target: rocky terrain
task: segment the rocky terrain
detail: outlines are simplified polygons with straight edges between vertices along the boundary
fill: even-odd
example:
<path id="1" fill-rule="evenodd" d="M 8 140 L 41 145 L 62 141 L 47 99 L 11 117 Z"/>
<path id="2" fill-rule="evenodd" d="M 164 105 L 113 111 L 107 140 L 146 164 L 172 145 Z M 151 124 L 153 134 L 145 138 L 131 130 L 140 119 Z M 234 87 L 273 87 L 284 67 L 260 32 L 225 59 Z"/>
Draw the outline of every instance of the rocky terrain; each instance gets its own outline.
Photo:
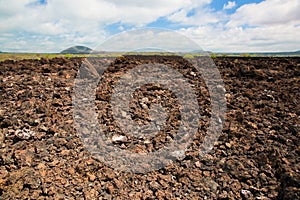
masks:
<path id="1" fill-rule="evenodd" d="M 198 102 L 201 108 L 200 113 L 203 119 L 199 124 L 199 130 L 193 139 L 183 158 L 161 169 L 141 174 L 115 170 L 94 158 L 84 145 L 74 127 L 72 98 L 74 81 L 83 59 L 79 58 L 62 58 L 14 61 L 7 60 L 0 63 L 0 199 L 255 199 L 259 200 L 276 199 L 300 199 L 300 88 L 300 58 L 252 57 L 248 58 L 236 57 L 221 57 L 213 59 L 223 78 L 226 91 L 227 111 L 223 132 L 211 152 L 199 158 L 198 150 L 208 125 L 208 118 L 210 114 L 208 94 L 202 81 L 185 59 L 179 57 L 145 56 L 127 56 L 115 59 L 103 76 L 103 82 L 97 90 L 95 99 L 99 122 L 106 127 L 106 136 L 115 142 L 116 147 L 135 152 L 151 152 L 161 148 L 172 140 L 178 129 L 178 103 L 172 93 L 152 85 L 145 86 L 135 93 L 131 108 L 132 116 L 139 123 L 149 120 L 149 114 L 144 110 L 151 102 L 161 102 L 170 115 L 167 125 L 162 132 L 147 142 L 131 137 L 125 139 L 113 120 L 109 106 L 112 90 L 117 78 L 129 69 L 141 63 L 163 63 L 174 67 L 193 83 L 198 91 Z M 160 96 L 160 101 L 156 99 Z"/>

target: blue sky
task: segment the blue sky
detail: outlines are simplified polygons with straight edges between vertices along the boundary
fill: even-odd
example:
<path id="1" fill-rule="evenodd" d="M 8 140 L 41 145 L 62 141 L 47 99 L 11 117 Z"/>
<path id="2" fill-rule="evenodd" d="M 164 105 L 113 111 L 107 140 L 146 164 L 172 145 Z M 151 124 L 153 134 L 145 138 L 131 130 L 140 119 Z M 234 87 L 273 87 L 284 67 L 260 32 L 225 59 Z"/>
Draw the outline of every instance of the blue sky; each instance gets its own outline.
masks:
<path id="1" fill-rule="evenodd" d="M 83 45 L 94 48 L 115 34 L 139 28 L 155 27 L 172 30 L 184 35 L 194 41 L 205 50 L 220 52 L 258 52 L 281 51 L 292 51 L 300 49 L 300 0 L 238 0 L 234 1 L 220 0 L 153 0 L 149 1 L 131 0 L 87 0 L 83 1 L 63 0 L 0 0 L 0 51 L 17 52 L 57 52 L 74 45 Z"/>

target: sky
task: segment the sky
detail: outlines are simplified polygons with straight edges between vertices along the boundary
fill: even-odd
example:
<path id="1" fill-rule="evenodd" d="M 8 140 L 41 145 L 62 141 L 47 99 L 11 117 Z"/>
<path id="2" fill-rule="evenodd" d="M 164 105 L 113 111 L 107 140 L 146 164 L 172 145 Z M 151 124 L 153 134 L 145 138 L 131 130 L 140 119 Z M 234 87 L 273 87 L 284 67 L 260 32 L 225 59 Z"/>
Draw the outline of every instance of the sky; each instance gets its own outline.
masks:
<path id="1" fill-rule="evenodd" d="M 82 45 L 87 46 L 93 49 L 116 34 L 126 31 L 152 27 L 167 29 L 183 35 L 194 41 L 204 50 L 218 52 L 264 52 L 293 51 L 300 50 L 300 0 L 235 0 L 229 1 L 223 0 L 96 0 L 11 0 L 0 0 L 0 51 L 7 52 L 19 52 L 52 53 L 59 52 L 71 46 Z"/>

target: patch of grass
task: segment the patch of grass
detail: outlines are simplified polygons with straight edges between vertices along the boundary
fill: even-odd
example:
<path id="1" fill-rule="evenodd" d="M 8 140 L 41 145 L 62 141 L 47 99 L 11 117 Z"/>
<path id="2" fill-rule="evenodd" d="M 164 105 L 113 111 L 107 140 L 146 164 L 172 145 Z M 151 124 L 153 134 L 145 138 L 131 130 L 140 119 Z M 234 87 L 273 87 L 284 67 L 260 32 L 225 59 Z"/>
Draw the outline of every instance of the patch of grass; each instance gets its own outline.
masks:
<path id="1" fill-rule="evenodd" d="M 1 53 L 0 56 L 0 61 L 9 60 L 13 60 L 15 61 L 27 59 L 36 59 L 47 58 L 62 57 L 62 55 L 58 54 L 42 54 L 26 53 Z"/>
<path id="2" fill-rule="evenodd" d="M 240 57 L 251 57 L 251 54 L 247 53 L 243 53 L 245 54 L 240 54 Z"/>
<path id="3" fill-rule="evenodd" d="M 60 57 L 70 58 L 77 57 L 88 57 L 88 54 L 62 54 L 48 53 L 50 54 L 44 53 L 0 53 L 0 61 L 10 60 L 19 61 L 17 60 L 32 59 L 38 59 L 38 60 L 43 58 L 48 59 L 50 59 Z"/>
<path id="4" fill-rule="evenodd" d="M 194 58 L 194 55 L 190 54 L 186 54 L 182 57 L 186 59 L 190 59 Z"/>
<path id="5" fill-rule="evenodd" d="M 212 53 L 210 57 L 214 59 L 215 57 L 216 59 L 218 55 L 213 53 Z"/>

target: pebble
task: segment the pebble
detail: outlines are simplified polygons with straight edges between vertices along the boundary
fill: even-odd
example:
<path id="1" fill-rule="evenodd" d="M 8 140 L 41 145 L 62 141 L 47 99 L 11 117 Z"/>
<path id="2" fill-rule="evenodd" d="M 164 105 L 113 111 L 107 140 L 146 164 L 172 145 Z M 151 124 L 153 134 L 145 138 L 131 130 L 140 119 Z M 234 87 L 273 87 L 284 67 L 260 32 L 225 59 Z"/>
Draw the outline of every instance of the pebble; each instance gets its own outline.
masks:
<path id="1" fill-rule="evenodd" d="M 126 142 L 127 141 L 127 137 L 122 135 L 114 135 L 112 138 L 112 142 Z"/>

